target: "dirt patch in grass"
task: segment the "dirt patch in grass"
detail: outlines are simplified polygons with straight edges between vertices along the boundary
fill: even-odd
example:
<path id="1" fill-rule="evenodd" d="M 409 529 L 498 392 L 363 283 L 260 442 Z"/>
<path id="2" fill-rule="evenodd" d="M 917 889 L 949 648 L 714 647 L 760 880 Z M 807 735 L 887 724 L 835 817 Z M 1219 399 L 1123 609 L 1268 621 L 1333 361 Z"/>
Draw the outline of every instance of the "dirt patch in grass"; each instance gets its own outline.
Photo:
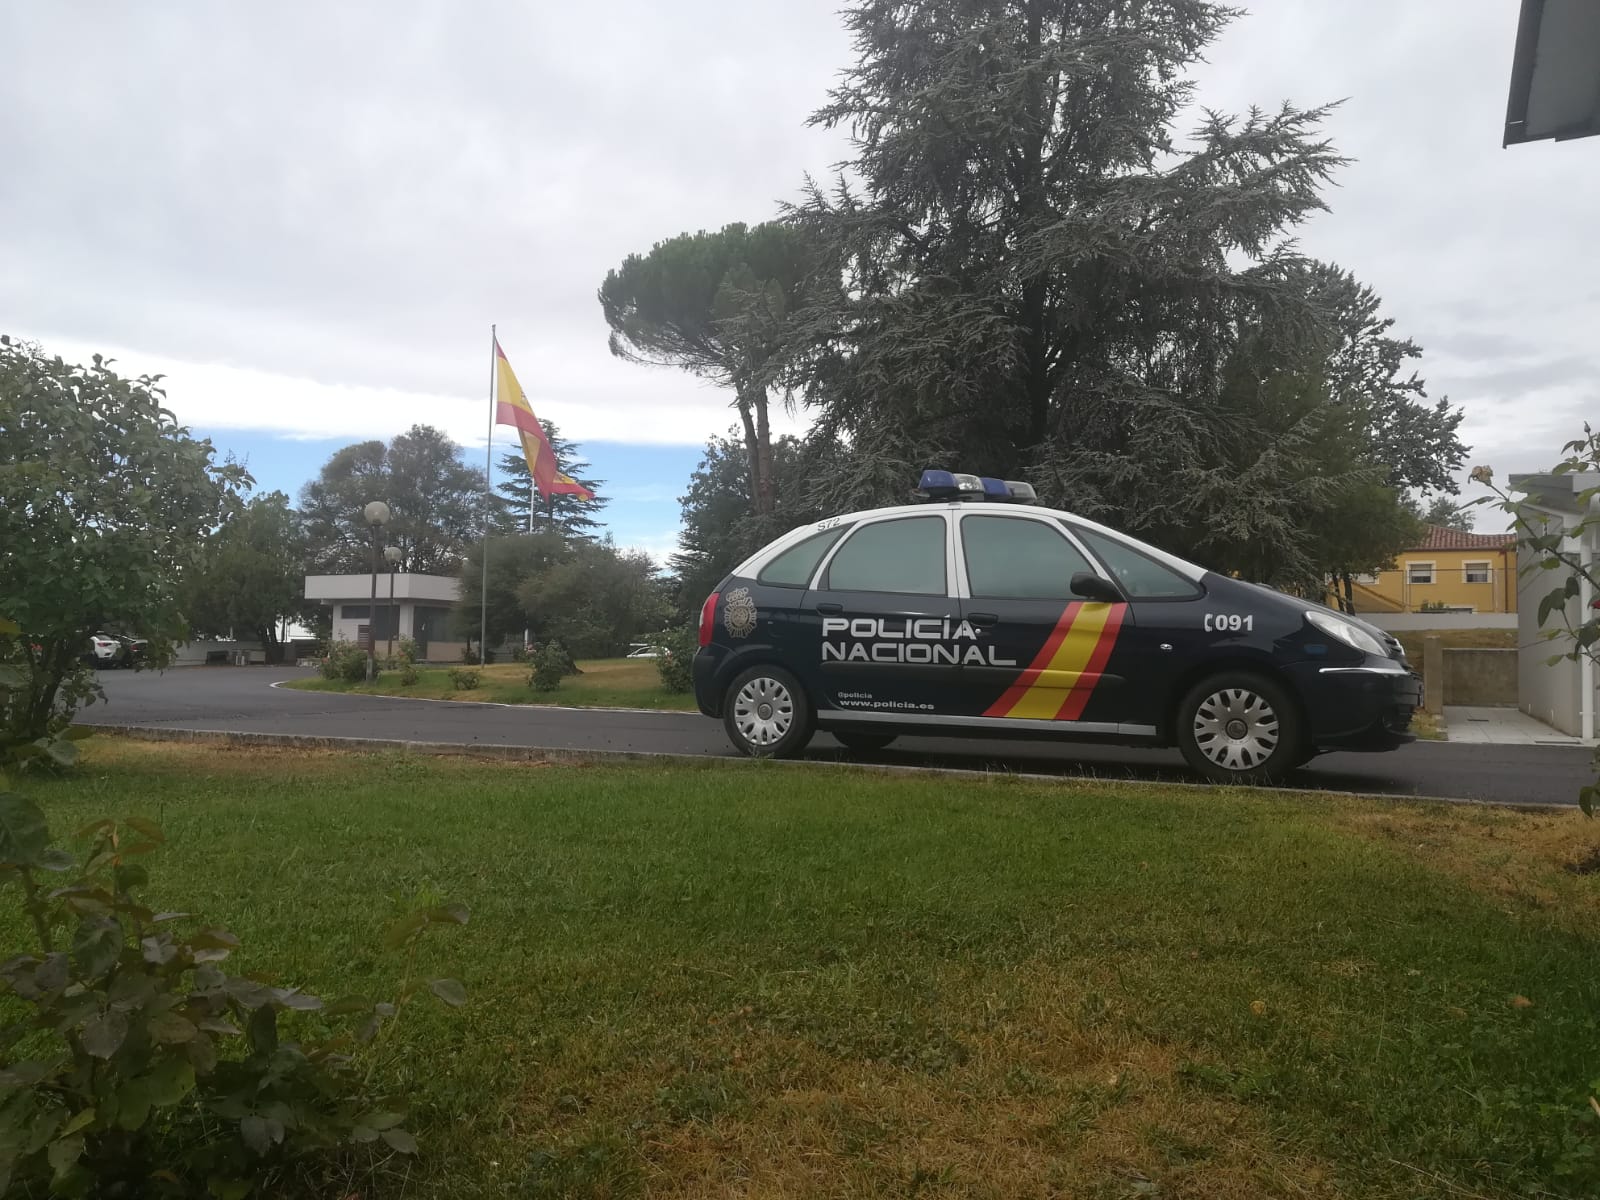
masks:
<path id="1" fill-rule="evenodd" d="M 1398 808 L 1384 812 L 1339 811 L 1334 820 L 1343 828 L 1396 847 L 1429 866 L 1462 879 L 1475 889 L 1522 909 L 1543 910 L 1565 928 L 1590 931 L 1600 913 L 1600 823 L 1577 812 L 1537 813 L 1464 807 L 1455 809 Z"/>
<path id="2" fill-rule="evenodd" d="M 734 1195 L 751 1199 L 900 1196 L 982 1198 L 1155 1196 L 1196 1200 L 1242 1200 L 1269 1196 L 1332 1197 L 1339 1194 L 1328 1165 L 1295 1147 L 1276 1144 L 1256 1115 L 1232 1097 L 1205 1093 L 1185 1077 L 1182 1048 L 1135 1039 L 1111 1027 L 1088 1031 L 1074 1023 L 1072 1000 L 1045 989 L 1036 1006 L 1010 1012 L 1004 1028 L 965 1036 L 962 1063 L 927 1072 L 833 1053 L 804 1038 L 764 1027 L 759 1014 L 737 1014 L 695 1045 L 691 1063 L 646 1062 L 596 1075 L 591 1061 L 554 1070 L 526 1094 L 533 1110 L 520 1119 L 546 1145 L 533 1156 L 535 1195 L 585 1160 L 611 1183 L 603 1194 L 682 1198 Z"/>

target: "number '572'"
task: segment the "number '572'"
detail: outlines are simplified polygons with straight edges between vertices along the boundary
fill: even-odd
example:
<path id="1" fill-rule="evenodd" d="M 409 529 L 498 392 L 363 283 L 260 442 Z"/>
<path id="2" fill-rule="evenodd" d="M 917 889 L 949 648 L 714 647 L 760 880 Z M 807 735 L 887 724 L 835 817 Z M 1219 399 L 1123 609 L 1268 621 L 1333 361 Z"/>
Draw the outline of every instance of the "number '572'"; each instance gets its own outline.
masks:
<path id="1" fill-rule="evenodd" d="M 1204 619 L 1204 629 L 1208 632 L 1228 632 L 1253 631 L 1253 615 L 1206 613 Z"/>

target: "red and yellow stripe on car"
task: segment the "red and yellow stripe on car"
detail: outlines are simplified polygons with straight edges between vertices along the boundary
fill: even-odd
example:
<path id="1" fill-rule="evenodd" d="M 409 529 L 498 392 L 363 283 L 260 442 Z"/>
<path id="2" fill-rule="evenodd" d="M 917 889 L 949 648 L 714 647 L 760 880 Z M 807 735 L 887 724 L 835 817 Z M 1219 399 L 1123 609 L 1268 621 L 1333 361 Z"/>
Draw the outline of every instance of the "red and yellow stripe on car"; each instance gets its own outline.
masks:
<path id="1" fill-rule="evenodd" d="M 1034 660 L 1011 687 L 983 714 L 988 717 L 1070 721 L 1079 719 L 1103 673 L 1117 639 L 1127 606 L 1121 603 L 1077 602 L 1069 604 Z"/>

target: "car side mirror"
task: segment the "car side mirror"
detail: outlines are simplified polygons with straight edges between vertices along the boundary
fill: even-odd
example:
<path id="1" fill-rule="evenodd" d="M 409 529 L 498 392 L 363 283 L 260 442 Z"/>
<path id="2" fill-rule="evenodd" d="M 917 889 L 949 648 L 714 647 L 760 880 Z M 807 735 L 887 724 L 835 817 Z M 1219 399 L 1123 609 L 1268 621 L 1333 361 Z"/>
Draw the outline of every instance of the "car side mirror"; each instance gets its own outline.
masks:
<path id="1" fill-rule="evenodd" d="M 1119 591 L 1113 584 L 1101 577 L 1088 572 L 1077 572 L 1071 577 L 1070 590 L 1074 595 L 1092 601 L 1114 603 L 1119 603 L 1124 599 Z"/>

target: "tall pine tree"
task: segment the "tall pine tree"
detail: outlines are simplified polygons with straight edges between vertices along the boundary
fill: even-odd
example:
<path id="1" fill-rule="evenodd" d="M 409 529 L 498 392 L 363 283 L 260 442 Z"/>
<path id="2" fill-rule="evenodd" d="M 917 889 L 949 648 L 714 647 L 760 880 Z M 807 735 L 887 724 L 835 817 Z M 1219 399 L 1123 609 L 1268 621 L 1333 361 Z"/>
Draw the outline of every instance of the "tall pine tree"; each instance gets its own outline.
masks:
<path id="1" fill-rule="evenodd" d="M 1044 497 L 1223 566 L 1246 532 L 1241 497 L 1258 513 L 1327 511 L 1336 491 L 1433 484 L 1460 460 L 1452 413 L 1429 405 L 1394 372 L 1410 347 L 1387 337 L 1357 285 L 1300 257 L 1291 240 L 1295 227 L 1324 207 L 1320 192 L 1341 160 L 1319 131 L 1326 109 L 1253 109 L 1242 117 L 1195 110 L 1189 72 L 1235 12 L 1207 0 L 855 0 L 845 14 L 858 57 L 813 123 L 849 131 L 855 155 L 831 187 L 813 183 L 790 214 L 831 266 L 829 290 L 814 284 L 789 352 L 802 364 L 817 425 L 812 441 L 838 465 L 814 476 L 825 508 L 835 511 L 902 498 L 916 466 L 942 466 L 1032 480 Z M 1258 419 L 1273 389 L 1237 403 L 1241 347 L 1251 362 L 1308 376 L 1293 403 L 1343 407 L 1340 413 L 1285 411 Z M 1277 520 L 1256 529 L 1252 556 L 1304 575 L 1312 532 L 1301 521 Z M 1314 436 L 1323 425 L 1354 433 L 1358 449 L 1334 470 Z M 1336 352 L 1345 344 L 1368 355 L 1346 363 Z M 1383 463 L 1382 441 L 1409 451 Z"/>
<path id="2" fill-rule="evenodd" d="M 595 494 L 594 499 L 586 501 L 574 495 L 537 496 L 525 456 L 509 452 L 499 459 L 499 469 L 504 480 L 495 487 L 503 499 L 504 523 L 507 531 L 522 533 L 555 532 L 566 542 L 594 540 L 603 523 L 596 517 L 610 501 L 598 493 L 603 481 L 584 477 L 591 464 L 579 453 L 579 445 L 562 437 L 553 422 L 541 420 L 541 424 L 556 456 L 559 471 L 571 477 Z"/>

